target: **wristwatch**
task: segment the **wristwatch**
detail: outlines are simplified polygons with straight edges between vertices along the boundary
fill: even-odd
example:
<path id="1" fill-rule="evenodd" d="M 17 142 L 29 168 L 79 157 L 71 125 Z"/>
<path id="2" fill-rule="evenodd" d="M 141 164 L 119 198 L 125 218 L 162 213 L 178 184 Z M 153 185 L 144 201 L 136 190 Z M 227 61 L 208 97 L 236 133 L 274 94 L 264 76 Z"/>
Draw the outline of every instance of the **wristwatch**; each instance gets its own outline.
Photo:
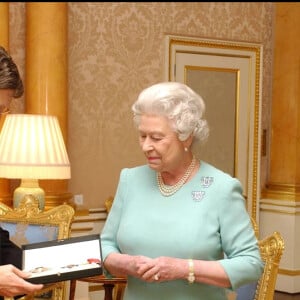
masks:
<path id="1" fill-rule="evenodd" d="M 194 270 L 194 263 L 192 259 L 188 259 L 189 272 L 188 277 L 187 279 L 190 284 L 194 283 L 195 279 Z"/>

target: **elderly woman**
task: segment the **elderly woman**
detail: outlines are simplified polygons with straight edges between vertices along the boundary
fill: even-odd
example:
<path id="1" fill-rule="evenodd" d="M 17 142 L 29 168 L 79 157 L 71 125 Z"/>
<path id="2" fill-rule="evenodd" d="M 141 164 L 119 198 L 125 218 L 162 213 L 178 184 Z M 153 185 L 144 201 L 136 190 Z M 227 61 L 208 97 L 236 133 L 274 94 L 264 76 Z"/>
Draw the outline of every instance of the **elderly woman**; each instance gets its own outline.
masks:
<path id="1" fill-rule="evenodd" d="M 240 182 L 236 179 L 207 163 L 196 158 L 192 151 L 193 145 L 196 141 L 204 142 L 209 133 L 208 124 L 204 118 L 205 104 L 201 97 L 185 84 L 174 82 L 163 82 L 151 86 L 142 91 L 133 106 L 134 120 L 139 133 L 139 143 L 147 161 L 147 165 L 122 170 L 114 202 L 101 235 L 104 265 L 105 270 L 108 274 L 127 277 L 128 281 L 123 300 L 181 300 L 188 299 L 219 300 L 226 299 L 226 289 L 235 289 L 242 285 L 257 281 L 261 275 L 263 267 L 256 238 L 246 209 Z"/>

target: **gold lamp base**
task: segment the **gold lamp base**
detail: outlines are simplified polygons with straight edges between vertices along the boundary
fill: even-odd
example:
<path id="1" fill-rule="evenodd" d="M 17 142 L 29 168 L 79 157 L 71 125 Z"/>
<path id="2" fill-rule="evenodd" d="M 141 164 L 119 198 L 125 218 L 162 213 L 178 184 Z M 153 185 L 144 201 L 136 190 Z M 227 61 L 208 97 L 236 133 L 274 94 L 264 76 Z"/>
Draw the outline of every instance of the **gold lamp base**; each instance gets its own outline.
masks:
<path id="1" fill-rule="evenodd" d="M 39 204 L 39 208 L 40 210 L 44 210 L 45 202 L 45 194 L 44 190 L 40 187 L 37 179 L 22 179 L 21 181 L 21 185 L 17 188 L 15 189 L 13 197 L 13 205 L 16 209 L 19 205 L 21 200 L 27 195 L 31 195 L 35 197 L 38 200 Z"/>

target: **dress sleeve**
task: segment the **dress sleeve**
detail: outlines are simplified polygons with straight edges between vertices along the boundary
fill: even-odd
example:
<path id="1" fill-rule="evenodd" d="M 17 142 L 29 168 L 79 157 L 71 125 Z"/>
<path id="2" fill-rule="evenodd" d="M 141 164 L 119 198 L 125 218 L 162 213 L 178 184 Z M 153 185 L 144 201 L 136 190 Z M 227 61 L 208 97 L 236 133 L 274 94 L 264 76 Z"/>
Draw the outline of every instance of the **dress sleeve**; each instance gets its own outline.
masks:
<path id="1" fill-rule="evenodd" d="M 220 262 L 228 275 L 231 282 L 231 287 L 233 290 L 242 285 L 251 281 L 257 281 L 261 276 L 263 269 L 263 263 L 261 259 L 258 243 L 248 212 L 247 212 L 240 182 L 233 177 L 228 184 L 226 190 L 223 195 L 224 200 L 218 209 L 219 209 L 220 233 L 225 256 Z"/>
<path id="2" fill-rule="evenodd" d="M 114 198 L 113 203 L 107 218 L 100 236 L 101 236 L 101 242 L 102 254 L 103 262 L 110 253 L 114 252 L 121 253 L 117 243 L 117 235 L 121 218 L 123 206 L 124 199 L 126 193 L 127 169 L 123 169 L 121 172 L 117 189 L 116 194 Z"/>

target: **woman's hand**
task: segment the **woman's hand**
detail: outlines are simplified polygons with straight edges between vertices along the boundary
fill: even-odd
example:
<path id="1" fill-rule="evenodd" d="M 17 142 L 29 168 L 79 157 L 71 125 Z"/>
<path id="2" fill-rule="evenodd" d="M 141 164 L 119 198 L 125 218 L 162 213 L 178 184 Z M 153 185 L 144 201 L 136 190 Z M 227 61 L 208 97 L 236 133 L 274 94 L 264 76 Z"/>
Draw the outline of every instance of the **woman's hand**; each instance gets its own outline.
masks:
<path id="1" fill-rule="evenodd" d="M 187 278 L 188 274 L 188 265 L 187 260 L 183 259 L 168 257 L 159 257 L 154 259 L 144 256 L 133 256 L 124 254 L 116 253 L 111 253 L 105 260 L 104 264 L 106 269 L 112 274 L 116 276 L 126 277 L 128 275 L 135 277 L 147 282 L 159 282 Z"/>
<path id="2" fill-rule="evenodd" d="M 139 278 L 145 281 L 150 282 L 158 282 L 174 280 L 187 278 L 188 274 L 188 267 L 187 260 L 177 258 L 167 257 L 162 256 L 154 259 L 147 258 L 147 260 L 141 259 L 137 264 L 137 274 Z"/>

